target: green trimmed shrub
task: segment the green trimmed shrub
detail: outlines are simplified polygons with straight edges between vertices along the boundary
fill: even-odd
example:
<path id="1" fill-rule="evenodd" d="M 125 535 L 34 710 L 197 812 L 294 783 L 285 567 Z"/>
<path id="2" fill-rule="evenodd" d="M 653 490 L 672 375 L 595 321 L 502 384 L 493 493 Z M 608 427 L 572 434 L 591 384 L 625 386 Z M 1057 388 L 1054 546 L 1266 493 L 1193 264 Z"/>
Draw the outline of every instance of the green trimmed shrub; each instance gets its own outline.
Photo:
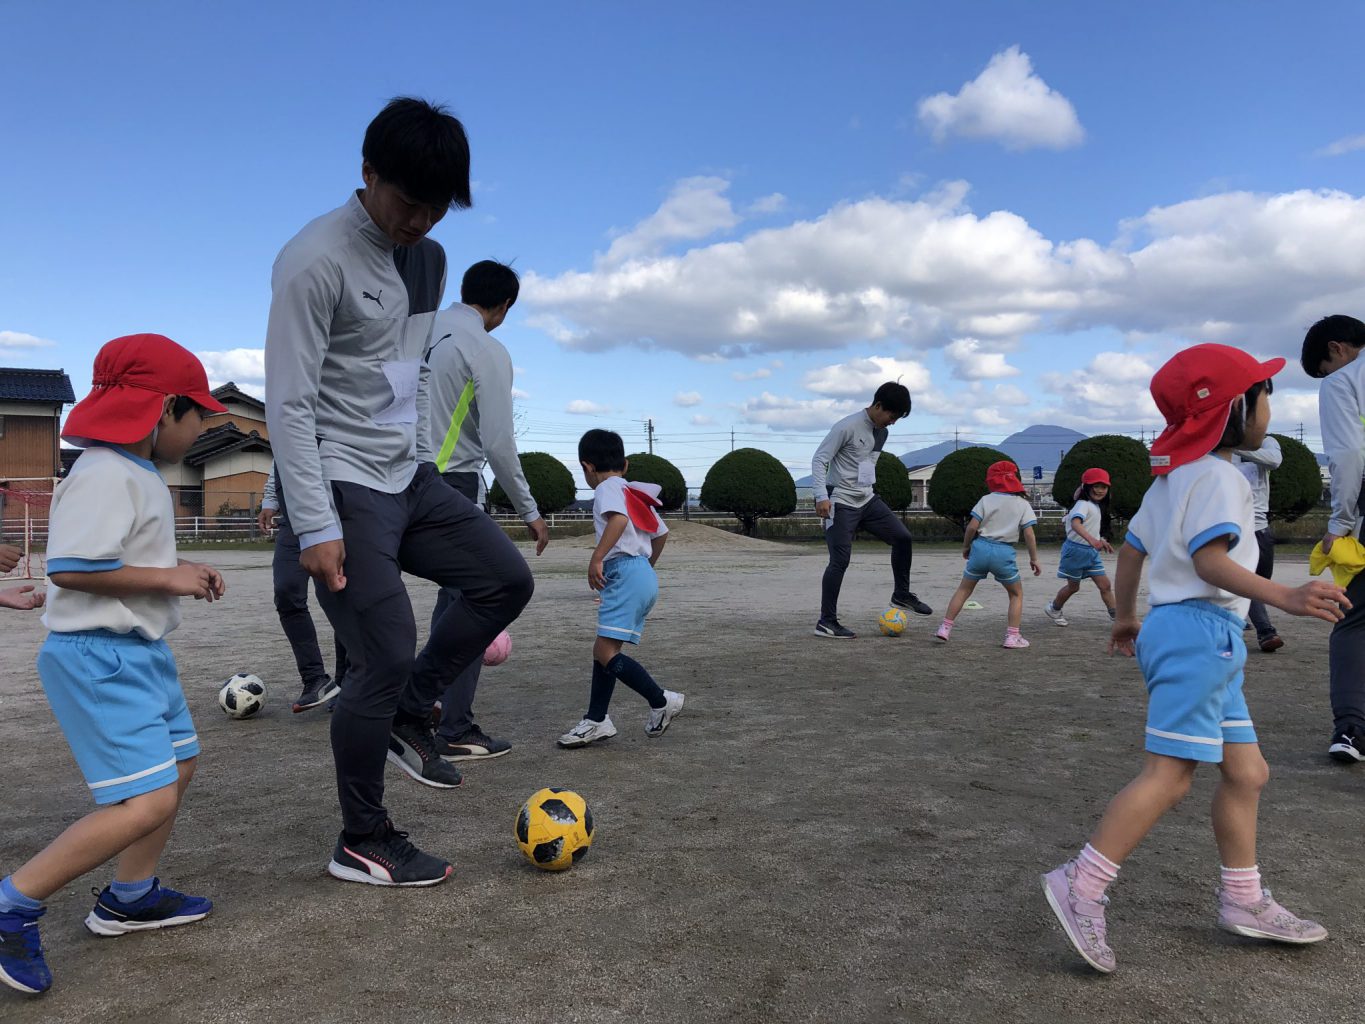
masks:
<path id="1" fill-rule="evenodd" d="M 1147 446 L 1135 439 L 1120 435 L 1098 435 L 1080 441 L 1073 445 L 1059 464 L 1053 483 L 1053 498 L 1065 509 L 1073 504 L 1073 496 L 1086 469 L 1097 467 L 1107 470 L 1111 479 L 1109 498 L 1110 513 L 1116 519 L 1127 521 L 1133 517 L 1153 479 Z"/>
<path id="2" fill-rule="evenodd" d="M 1311 450 L 1300 441 L 1282 434 L 1272 434 L 1280 444 L 1283 455 L 1282 465 L 1270 473 L 1269 516 L 1271 520 L 1291 522 L 1313 508 L 1320 502 L 1323 489 L 1320 468 Z"/>
<path id="3" fill-rule="evenodd" d="M 988 490 L 985 480 L 987 467 L 998 461 L 1013 461 L 1003 452 L 983 446 L 973 446 L 960 449 L 948 455 L 936 465 L 929 483 L 928 502 L 934 512 L 965 529 L 971 510 Z"/>
<path id="4" fill-rule="evenodd" d="M 795 510 L 797 502 L 795 483 L 791 475 L 778 459 L 766 452 L 753 448 L 741 448 L 726 454 L 710 468 L 703 483 L 700 498 L 702 504 L 709 509 L 734 514 L 739 520 L 746 535 L 754 536 L 758 518 L 787 516 Z"/>
<path id="5" fill-rule="evenodd" d="M 576 486 L 572 474 L 558 459 L 545 452 L 526 452 L 519 455 L 521 465 L 533 497 L 542 515 L 550 515 L 568 508 L 576 500 Z M 489 505 L 499 509 L 512 509 L 512 503 L 500 483 L 495 481 L 488 495 Z"/>
<path id="6" fill-rule="evenodd" d="M 893 511 L 901 512 L 910 506 L 913 496 L 913 491 L 905 464 L 895 456 L 884 451 L 880 455 L 876 464 L 876 479 L 874 487 L 875 492 Z"/>
<path id="7" fill-rule="evenodd" d="M 682 473 L 669 461 L 661 456 L 645 453 L 637 453 L 628 456 L 628 467 L 625 477 L 628 481 L 653 483 L 662 487 L 660 498 L 664 511 L 674 511 L 682 507 L 687 497 L 686 483 Z"/>

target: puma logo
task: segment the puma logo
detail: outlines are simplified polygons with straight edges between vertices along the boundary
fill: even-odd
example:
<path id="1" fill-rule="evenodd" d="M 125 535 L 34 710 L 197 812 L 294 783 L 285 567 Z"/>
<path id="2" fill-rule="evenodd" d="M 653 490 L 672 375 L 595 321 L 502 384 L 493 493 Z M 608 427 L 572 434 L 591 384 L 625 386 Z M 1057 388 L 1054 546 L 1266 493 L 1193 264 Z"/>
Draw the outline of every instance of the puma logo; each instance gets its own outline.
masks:
<path id="1" fill-rule="evenodd" d="M 382 292 L 382 288 L 378 294 L 372 295 L 367 291 L 362 291 L 362 297 L 376 302 L 382 310 L 385 308 L 381 300 Z"/>

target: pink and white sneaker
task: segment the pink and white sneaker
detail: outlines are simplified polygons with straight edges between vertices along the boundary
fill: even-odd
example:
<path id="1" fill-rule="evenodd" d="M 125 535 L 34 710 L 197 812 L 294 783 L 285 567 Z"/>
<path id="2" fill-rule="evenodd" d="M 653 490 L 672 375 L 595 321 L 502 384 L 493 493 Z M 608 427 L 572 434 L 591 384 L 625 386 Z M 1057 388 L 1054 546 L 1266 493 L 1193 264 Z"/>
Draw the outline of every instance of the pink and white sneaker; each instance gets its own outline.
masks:
<path id="1" fill-rule="evenodd" d="M 1309 944 L 1321 941 L 1328 937 L 1327 929 L 1316 922 L 1299 918 L 1276 902 L 1268 888 L 1262 888 L 1262 899 L 1254 905 L 1244 905 L 1234 902 L 1226 891 L 1220 888 L 1217 892 L 1219 903 L 1219 927 L 1234 934 L 1292 944 Z"/>
<path id="2" fill-rule="evenodd" d="M 954 625 L 945 621 L 939 626 L 934 635 L 937 642 L 948 642 Z"/>
<path id="3" fill-rule="evenodd" d="M 1074 859 L 1042 876 L 1042 886 L 1049 905 L 1074 948 L 1091 967 L 1103 973 L 1111 973 L 1116 967 L 1116 957 L 1107 943 L 1105 909 L 1109 902 L 1106 896 L 1098 902 L 1085 899 L 1074 890 L 1075 864 Z"/>
<path id="4" fill-rule="evenodd" d="M 1018 634 L 1013 634 L 1007 633 L 1002 644 L 1003 648 L 1014 649 L 1022 649 L 1030 647 L 1030 642 Z"/>

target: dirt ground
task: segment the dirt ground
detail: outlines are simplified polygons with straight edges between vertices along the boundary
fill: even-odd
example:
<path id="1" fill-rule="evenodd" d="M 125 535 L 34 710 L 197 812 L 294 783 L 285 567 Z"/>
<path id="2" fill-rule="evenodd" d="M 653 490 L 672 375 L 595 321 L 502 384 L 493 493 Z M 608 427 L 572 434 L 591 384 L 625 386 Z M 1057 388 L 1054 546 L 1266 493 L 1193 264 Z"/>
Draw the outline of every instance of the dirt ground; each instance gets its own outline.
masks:
<path id="1" fill-rule="evenodd" d="M 823 551 L 754 542 L 685 524 L 664 553 L 660 601 L 638 655 L 662 683 L 687 693 L 687 708 L 661 740 L 643 735 L 644 705 L 622 687 L 611 710 L 621 735 L 598 747 L 561 752 L 553 741 L 585 708 L 595 607 L 585 581 L 588 541 L 562 540 L 536 560 L 537 595 L 515 628 L 512 659 L 485 673 L 476 710 L 481 725 L 516 744 L 508 757 L 468 767 L 463 788 L 437 792 L 389 771 L 389 806 L 400 827 L 457 866 L 451 882 L 430 890 L 387 890 L 335 881 L 324 870 L 338 827 L 326 712 L 289 713 L 298 682 L 271 604 L 268 554 L 249 550 L 203 556 L 226 568 L 231 592 L 221 605 L 186 604 L 184 626 L 171 638 L 205 752 L 162 869 L 169 884 L 214 898 L 216 911 L 204 924 L 114 940 L 94 938 L 81 924 L 105 869 L 52 898 L 43 929 L 55 988 L 39 999 L 0 989 L 0 1021 L 25 1022 L 258 1022 L 471 1020 L 505 1022 L 1135 1021 L 1357 1021 L 1365 928 L 1354 917 L 1361 895 L 1361 775 L 1327 760 L 1326 626 L 1279 616 L 1285 649 L 1248 657 L 1248 695 L 1274 776 L 1263 805 L 1261 863 L 1278 898 L 1333 930 L 1328 942 L 1306 949 L 1265 948 L 1214 929 L 1218 860 L 1206 814 L 1213 771 L 1126 864 L 1109 916 L 1120 971 L 1106 978 L 1085 969 L 1050 918 L 1037 877 L 1078 848 L 1107 800 L 1140 766 L 1144 693 L 1135 664 L 1104 656 L 1108 622 L 1092 587 L 1072 601 L 1065 630 L 1043 617 L 1058 551 L 1044 550 L 1048 576 L 1026 582 L 1028 651 L 1002 651 L 1004 591 L 985 583 L 946 647 L 930 641 L 938 616 L 913 619 L 902 639 L 874 635 L 890 582 L 885 551 L 860 547 L 844 586 L 841 619 L 864 635 L 850 644 L 813 638 Z M 6 778 L 0 873 L 14 867 L 92 805 L 32 670 L 43 632 L 35 614 L 0 613 L 0 737 Z M 520 858 L 511 830 L 521 800 L 546 784 L 576 789 L 590 801 L 599 829 L 590 856 L 565 875 L 539 874 Z M 237 669 L 258 673 L 271 689 L 261 718 L 231 722 L 216 707 L 216 684 Z M 963 565 L 954 548 L 918 551 L 912 585 L 940 613 Z M 434 602 L 434 588 L 414 579 L 411 591 L 420 622 Z M 1303 557 L 1281 559 L 1280 579 L 1303 577 Z"/>

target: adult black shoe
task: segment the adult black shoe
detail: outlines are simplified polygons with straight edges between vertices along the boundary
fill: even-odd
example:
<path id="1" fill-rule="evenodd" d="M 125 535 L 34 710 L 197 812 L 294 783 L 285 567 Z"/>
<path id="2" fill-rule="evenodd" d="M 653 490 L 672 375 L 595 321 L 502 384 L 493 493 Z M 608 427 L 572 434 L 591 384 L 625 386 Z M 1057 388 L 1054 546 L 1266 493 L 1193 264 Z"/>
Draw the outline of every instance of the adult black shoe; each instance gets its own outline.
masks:
<path id="1" fill-rule="evenodd" d="M 388 760 L 402 769 L 417 781 L 436 788 L 453 788 L 461 785 L 462 777 L 459 771 L 440 757 L 436 750 L 435 736 L 425 724 L 400 723 L 396 721 L 391 729 L 389 745 Z"/>
<path id="2" fill-rule="evenodd" d="M 843 626 L 835 620 L 828 620 L 820 619 L 815 626 L 814 633 L 817 637 L 850 640 L 856 638 L 857 634 Z"/>
<path id="3" fill-rule="evenodd" d="M 921 600 L 912 592 L 903 592 L 893 593 L 891 600 L 891 605 L 909 609 L 921 615 L 932 615 L 932 608 Z"/>
<path id="4" fill-rule="evenodd" d="M 386 821 L 383 827 L 370 836 L 358 841 L 348 841 L 344 832 L 340 835 L 328 868 L 328 873 L 339 879 L 375 885 L 416 887 L 437 885 L 447 879 L 453 870 L 449 863 L 421 851 L 408 841 L 408 833 L 395 829 L 391 821 Z"/>
<path id="5" fill-rule="evenodd" d="M 1365 743 L 1353 727 L 1337 732 L 1334 736 L 1328 752 L 1330 757 L 1339 762 L 1347 764 L 1354 764 L 1365 760 Z"/>
<path id="6" fill-rule="evenodd" d="M 509 752 L 513 746 L 507 741 L 490 737 L 475 725 L 462 736 L 452 740 L 447 740 L 438 734 L 435 738 L 437 752 L 445 761 L 481 760 L 499 757 Z"/>
<path id="7" fill-rule="evenodd" d="M 328 677 L 324 676 L 321 680 L 305 684 L 302 692 L 291 708 L 295 714 L 306 711 L 321 705 L 337 696 L 340 692 L 340 687 Z"/>

